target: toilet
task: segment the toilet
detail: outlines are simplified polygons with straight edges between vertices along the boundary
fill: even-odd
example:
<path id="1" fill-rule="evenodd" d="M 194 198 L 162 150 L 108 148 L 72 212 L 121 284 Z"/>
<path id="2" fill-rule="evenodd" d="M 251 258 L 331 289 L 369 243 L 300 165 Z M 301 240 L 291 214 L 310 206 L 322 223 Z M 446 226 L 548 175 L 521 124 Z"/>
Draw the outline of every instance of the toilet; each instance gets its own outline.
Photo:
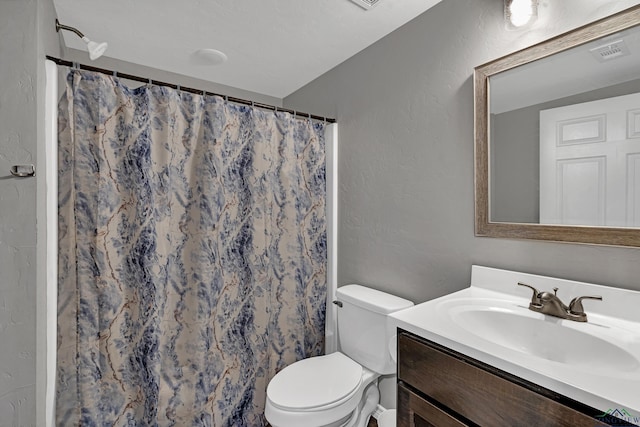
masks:
<path id="1" fill-rule="evenodd" d="M 375 411 L 380 397 L 377 381 L 378 377 L 396 373 L 396 365 L 389 349 L 396 347 L 389 344 L 396 339 L 394 334 L 387 331 L 387 317 L 390 313 L 413 306 L 413 302 L 359 285 L 352 284 L 338 288 L 336 294 L 338 339 L 340 351 L 331 354 L 309 358 L 296 362 L 280 371 L 270 382 L 267 388 L 265 415 L 272 427 L 365 427 L 371 414 Z"/>

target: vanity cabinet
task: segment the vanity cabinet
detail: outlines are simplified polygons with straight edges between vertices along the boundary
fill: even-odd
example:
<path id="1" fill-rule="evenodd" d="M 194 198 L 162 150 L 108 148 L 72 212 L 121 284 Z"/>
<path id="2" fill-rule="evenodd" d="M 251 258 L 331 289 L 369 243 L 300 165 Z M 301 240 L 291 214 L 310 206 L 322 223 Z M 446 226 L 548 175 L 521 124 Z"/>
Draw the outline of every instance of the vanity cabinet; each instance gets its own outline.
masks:
<path id="1" fill-rule="evenodd" d="M 398 427 L 434 427 L 485 426 L 495 427 L 504 426 L 564 426 L 569 427 L 588 426 L 629 425 L 622 423 L 608 424 L 596 417 L 603 412 L 587 406 L 454 351 L 399 329 L 398 334 Z"/>

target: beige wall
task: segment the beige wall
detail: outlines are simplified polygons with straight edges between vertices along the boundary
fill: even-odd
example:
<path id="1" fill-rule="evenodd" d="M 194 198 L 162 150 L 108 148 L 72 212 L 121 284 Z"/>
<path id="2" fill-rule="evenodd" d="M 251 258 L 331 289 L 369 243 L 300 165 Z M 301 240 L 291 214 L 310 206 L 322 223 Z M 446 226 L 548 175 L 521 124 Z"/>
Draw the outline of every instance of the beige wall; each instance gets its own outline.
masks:
<path id="1" fill-rule="evenodd" d="M 284 106 L 336 117 L 339 123 L 339 285 L 353 282 L 371 285 L 417 301 L 423 301 L 469 286 L 471 263 L 588 281 L 640 290 L 640 250 L 474 237 L 473 172 L 473 68 L 478 65 L 638 3 L 634 1 L 588 1 L 570 0 L 541 2 L 540 19 L 532 29 L 525 31 L 506 31 L 503 24 L 503 2 L 498 0 L 445 0 L 424 14 L 345 62 L 285 99 Z"/>

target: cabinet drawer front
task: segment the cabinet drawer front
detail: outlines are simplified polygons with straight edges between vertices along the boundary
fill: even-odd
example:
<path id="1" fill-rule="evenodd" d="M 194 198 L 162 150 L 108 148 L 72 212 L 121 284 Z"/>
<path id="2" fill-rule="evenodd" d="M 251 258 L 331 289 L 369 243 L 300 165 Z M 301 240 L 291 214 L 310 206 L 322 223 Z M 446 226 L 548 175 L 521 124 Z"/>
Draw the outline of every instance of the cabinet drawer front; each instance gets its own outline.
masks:
<path id="1" fill-rule="evenodd" d="M 400 408 L 407 408 L 408 410 L 398 411 L 398 423 L 397 427 L 467 427 L 467 425 L 456 419 L 400 384 L 398 387 L 398 403 Z"/>
<path id="2" fill-rule="evenodd" d="M 594 418 L 538 393 L 477 366 L 479 362 L 451 351 L 442 351 L 425 342 L 419 341 L 405 332 L 398 334 L 398 351 L 399 355 L 398 378 L 463 417 L 481 426 L 504 427 L 548 425 L 572 427 L 579 426 L 603 426 L 607 425 Z"/>

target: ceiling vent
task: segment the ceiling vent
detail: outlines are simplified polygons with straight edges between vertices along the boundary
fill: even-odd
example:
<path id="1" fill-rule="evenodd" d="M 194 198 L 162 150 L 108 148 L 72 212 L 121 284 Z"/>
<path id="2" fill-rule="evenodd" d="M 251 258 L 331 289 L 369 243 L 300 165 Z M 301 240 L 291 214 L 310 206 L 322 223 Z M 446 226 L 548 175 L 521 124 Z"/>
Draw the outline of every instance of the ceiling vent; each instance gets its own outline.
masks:
<path id="1" fill-rule="evenodd" d="M 369 10 L 376 6 L 379 2 L 381 0 L 350 0 L 354 3 L 365 9 Z"/>
<path id="2" fill-rule="evenodd" d="M 590 49 L 591 54 L 600 62 L 603 62 L 615 59 L 624 56 L 631 54 L 629 50 L 623 39 L 621 39 L 606 44 L 601 46 Z"/>

